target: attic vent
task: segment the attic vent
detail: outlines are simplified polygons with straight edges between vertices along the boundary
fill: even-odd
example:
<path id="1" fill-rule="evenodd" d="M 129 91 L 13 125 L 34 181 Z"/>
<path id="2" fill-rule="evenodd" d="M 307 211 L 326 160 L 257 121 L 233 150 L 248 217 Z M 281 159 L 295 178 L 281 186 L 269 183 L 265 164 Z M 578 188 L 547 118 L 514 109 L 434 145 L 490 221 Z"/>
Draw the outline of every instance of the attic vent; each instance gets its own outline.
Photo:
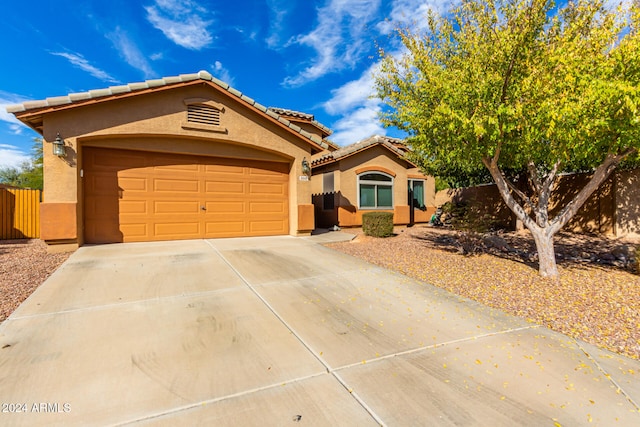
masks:
<path id="1" fill-rule="evenodd" d="M 214 126 L 220 126 L 220 110 L 214 107 L 209 106 L 200 104 L 192 104 L 188 105 L 187 118 L 188 123 L 196 123 Z"/>

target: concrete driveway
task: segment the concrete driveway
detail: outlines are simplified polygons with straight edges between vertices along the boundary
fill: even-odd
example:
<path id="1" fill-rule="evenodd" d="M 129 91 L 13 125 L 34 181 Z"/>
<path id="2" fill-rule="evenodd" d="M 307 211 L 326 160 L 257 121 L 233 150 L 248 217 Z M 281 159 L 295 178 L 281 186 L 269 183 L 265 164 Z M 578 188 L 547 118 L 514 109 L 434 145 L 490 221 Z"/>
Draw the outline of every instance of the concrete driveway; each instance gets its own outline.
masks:
<path id="1" fill-rule="evenodd" d="M 79 248 L 0 328 L 0 425 L 199 425 L 328 426 L 405 425 L 510 426 L 640 425 L 640 363 L 599 349 L 323 247 L 317 241 L 345 238 L 346 234 L 334 233 L 310 238 L 278 237 L 119 244 Z"/>

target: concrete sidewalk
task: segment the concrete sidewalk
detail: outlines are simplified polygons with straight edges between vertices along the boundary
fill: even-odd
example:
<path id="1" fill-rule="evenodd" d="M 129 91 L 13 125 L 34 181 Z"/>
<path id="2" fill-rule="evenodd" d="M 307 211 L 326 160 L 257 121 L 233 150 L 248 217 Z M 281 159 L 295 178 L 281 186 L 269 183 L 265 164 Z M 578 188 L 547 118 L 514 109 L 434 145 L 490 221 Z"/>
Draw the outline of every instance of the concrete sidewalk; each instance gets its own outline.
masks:
<path id="1" fill-rule="evenodd" d="M 319 425 L 415 425 L 514 426 L 640 425 L 640 362 L 616 355 L 324 247 L 316 243 L 351 237 L 340 232 L 306 238 L 279 237 L 116 244 L 81 248 L 0 326 L 0 425 Z"/>

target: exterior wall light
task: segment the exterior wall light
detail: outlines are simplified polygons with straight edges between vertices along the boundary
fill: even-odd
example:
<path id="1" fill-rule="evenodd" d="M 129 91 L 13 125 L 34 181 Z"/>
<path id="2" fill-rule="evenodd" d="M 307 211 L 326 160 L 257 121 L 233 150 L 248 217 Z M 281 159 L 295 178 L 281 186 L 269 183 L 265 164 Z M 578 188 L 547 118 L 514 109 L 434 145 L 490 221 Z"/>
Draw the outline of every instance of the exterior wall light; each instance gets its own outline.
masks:
<path id="1" fill-rule="evenodd" d="M 306 156 L 302 161 L 302 173 L 308 177 L 312 176 L 311 175 L 311 169 L 309 163 L 306 159 Z"/>
<path id="2" fill-rule="evenodd" d="M 66 157 L 66 151 L 64 141 L 60 136 L 59 132 L 56 138 L 53 142 L 53 154 L 58 157 Z"/>

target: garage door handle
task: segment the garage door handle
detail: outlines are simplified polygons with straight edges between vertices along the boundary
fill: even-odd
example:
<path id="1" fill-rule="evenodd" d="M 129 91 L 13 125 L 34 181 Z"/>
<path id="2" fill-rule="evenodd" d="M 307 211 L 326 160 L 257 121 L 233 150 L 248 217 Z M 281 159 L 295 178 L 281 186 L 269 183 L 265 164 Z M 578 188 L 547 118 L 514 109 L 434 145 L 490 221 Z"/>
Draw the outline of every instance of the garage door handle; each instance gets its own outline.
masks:
<path id="1" fill-rule="evenodd" d="M 201 206 L 200 209 L 204 211 L 206 211 L 206 207 L 205 206 Z"/>

